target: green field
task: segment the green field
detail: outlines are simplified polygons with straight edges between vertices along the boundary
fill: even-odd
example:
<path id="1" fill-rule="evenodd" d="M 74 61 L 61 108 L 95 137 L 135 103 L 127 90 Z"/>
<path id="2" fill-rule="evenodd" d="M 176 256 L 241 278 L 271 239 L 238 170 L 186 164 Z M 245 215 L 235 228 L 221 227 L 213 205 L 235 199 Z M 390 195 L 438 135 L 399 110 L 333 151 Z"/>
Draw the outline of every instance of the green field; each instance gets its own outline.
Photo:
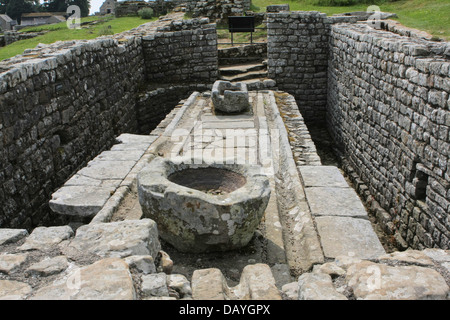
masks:
<path id="1" fill-rule="evenodd" d="M 44 34 L 34 38 L 18 41 L 0 49 L 0 61 L 22 53 L 25 49 L 34 48 L 38 43 L 49 44 L 58 41 L 72 40 L 91 39 L 104 35 L 108 35 L 118 33 L 132 29 L 144 23 L 157 20 L 157 17 L 150 20 L 144 20 L 138 17 L 123 17 L 119 18 L 111 17 L 88 17 L 81 19 L 82 23 L 97 21 L 95 24 L 82 25 L 82 29 L 68 29 L 65 22 L 57 24 L 26 28 L 21 30 L 23 32 L 32 32 L 49 31 Z"/>
<path id="2" fill-rule="evenodd" d="M 378 5 L 383 12 L 389 12 L 396 13 L 398 17 L 396 19 L 405 26 L 426 31 L 434 36 L 450 42 L 450 0 L 416 0 L 386 1 L 380 0 L 370 1 L 352 0 L 355 2 L 362 2 L 362 4 L 347 6 L 331 6 L 317 5 L 317 3 L 329 2 L 332 0 L 252 0 L 253 8 L 256 11 L 265 11 L 266 6 L 272 4 L 289 4 L 292 11 L 318 11 L 323 12 L 329 15 L 340 13 L 356 11 L 366 11 L 367 7 L 372 4 Z M 338 0 L 342 2 L 346 0 Z"/>

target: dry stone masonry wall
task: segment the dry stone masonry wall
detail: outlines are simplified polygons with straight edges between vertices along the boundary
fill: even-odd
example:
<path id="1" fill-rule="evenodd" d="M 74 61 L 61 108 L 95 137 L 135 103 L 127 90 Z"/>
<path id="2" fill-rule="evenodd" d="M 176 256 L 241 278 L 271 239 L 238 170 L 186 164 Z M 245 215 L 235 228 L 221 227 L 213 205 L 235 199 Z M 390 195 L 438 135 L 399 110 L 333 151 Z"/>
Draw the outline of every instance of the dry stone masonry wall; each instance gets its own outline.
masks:
<path id="1" fill-rule="evenodd" d="M 215 24 L 209 24 L 209 19 L 205 18 L 201 19 L 196 19 L 180 21 L 173 21 L 170 25 L 158 29 L 159 32 L 143 37 L 143 43 L 147 80 L 166 83 L 212 83 L 217 79 L 218 73 L 217 34 Z"/>
<path id="2" fill-rule="evenodd" d="M 133 98 L 136 94 L 139 83 L 143 81 L 144 62 L 142 58 L 142 47 L 140 38 L 129 38 L 120 43 L 112 39 L 60 43 L 27 51 L 23 57 L 7 60 L 2 63 L 0 94 L 1 122 L 0 129 L 0 158 L 2 164 L 0 174 L 0 201 L 2 205 L 0 209 L 0 225 L 5 226 L 19 226 L 28 228 L 53 221 L 54 217 L 49 216 L 48 201 L 52 192 L 63 183 L 77 169 L 100 152 L 113 144 L 115 136 L 123 131 L 132 132 L 136 130 L 136 117 L 130 110 L 134 110 Z"/>
<path id="3" fill-rule="evenodd" d="M 328 78 L 328 102 L 327 113 L 328 127 L 341 151 L 359 177 L 367 186 L 371 194 L 385 211 L 378 214 L 378 220 L 384 225 L 384 229 L 392 235 L 396 229 L 409 246 L 416 248 L 432 247 L 449 248 L 450 226 L 449 220 L 450 204 L 450 164 L 449 160 L 450 92 L 450 61 L 444 53 L 449 44 L 404 37 L 390 32 L 374 30 L 365 25 L 336 24 L 331 27 Z"/>
<path id="4" fill-rule="evenodd" d="M 215 20 L 217 19 L 225 21 L 228 16 L 240 16 L 244 15 L 245 11 L 250 10 L 251 4 L 251 0 L 187 0 L 186 3 L 187 12 L 191 12 L 193 17 L 198 17 L 205 16 Z"/>
<path id="5" fill-rule="evenodd" d="M 329 22 L 325 14 L 317 12 L 283 12 L 279 13 L 268 13 L 268 77 L 275 80 L 280 90 L 290 93 L 295 97 L 301 113 L 306 121 L 323 121 L 325 116 L 327 95 L 326 87 L 327 83 L 328 46 Z"/>
<path id="6" fill-rule="evenodd" d="M 26 50 L 23 55 L 3 61 L 0 66 L 0 186 L 0 226 L 5 227 L 17 227 L 28 228 L 53 223 L 65 223 L 52 214 L 48 207 L 51 194 L 76 172 L 101 152 L 110 148 L 121 133 L 148 132 L 156 126 L 157 122 L 144 123 L 140 115 L 148 112 L 149 108 L 159 108 L 156 102 L 161 102 L 161 95 L 172 94 L 176 89 L 150 91 L 145 100 L 140 99 L 147 89 L 146 82 L 155 83 L 183 81 L 182 92 L 186 93 L 213 82 L 217 76 L 217 53 L 215 28 L 206 19 L 181 21 L 173 24 L 166 30 L 158 31 L 150 25 L 134 29 L 124 34 L 87 41 L 58 42 L 52 45 L 40 45 L 34 49 Z M 176 52 L 168 61 L 156 54 Z M 171 20 L 164 18 L 154 23 L 159 26 L 170 24 Z M 157 59 L 164 70 L 157 68 L 152 59 Z M 180 99 L 178 94 L 173 102 L 174 108 Z M 163 115 L 157 114 L 158 119 L 164 119 Z"/>

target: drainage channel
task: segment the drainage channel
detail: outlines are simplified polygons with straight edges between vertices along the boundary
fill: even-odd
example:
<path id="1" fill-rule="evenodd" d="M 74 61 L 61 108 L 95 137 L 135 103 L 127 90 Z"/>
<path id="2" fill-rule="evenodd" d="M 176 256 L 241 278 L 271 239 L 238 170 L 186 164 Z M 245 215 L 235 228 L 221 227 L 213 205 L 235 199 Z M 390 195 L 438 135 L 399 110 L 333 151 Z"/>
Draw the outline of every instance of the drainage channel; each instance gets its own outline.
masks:
<path id="1" fill-rule="evenodd" d="M 322 166 L 319 157 L 293 97 L 285 93 L 266 90 L 249 92 L 250 109 L 240 114 L 230 115 L 216 114 L 212 106 L 211 92 L 194 92 L 184 103 L 177 106 L 151 134 L 153 141 L 105 205 L 92 220 L 91 224 L 124 220 L 140 220 L 143 216 L 137 193 L 137 174 L 156 157 L 170 158 L 183 157 L 201 157 L 216 161 L 228 161 L 239 164 L 258 164 L 267 176 L 272 191 L 263 217 L 251 241 L 244 248 L 216 253 L 183 253 L 161 240 L 162 250 L 168 253 L 173 262 L 172 273 L 185 275 L 190 281 L 202 269 L 215 268 L 224 278 L 227 286 L 236 287 L 233 294 L 238 296 L 248 271 L 270 272 L 278 289 L 294 280 L 301 274 L 311 270 L 313 266 L 342 255 L 352 254 L 365 258 L 370 258 L 384 252 L 368 221 L 367 214 L 353 190 L 346 184 L 339 172 L 331 172 L 329 166 Z M 343 197 L 345 205 L 340 206 Z M 320 176 L 319 181 L 313 179 Z"/>
<path id="2" fill-rule="evenodd" d="M 248 265 L 262 263 L 269 265 L 279 290 L 285 284 L 292 282 L 300 274 L 311 269 L 314 264 L 322 263 L 324 258 L 319 240 L 307 202 L 291 148 L 288 135 L 277 105 L 274 92 L 270 91 L 255 91 L 250 93 L 251 110 L 245 114 L 230 116 L 216 115 L 212 109 L 209 93 L 202 94 L 196 93 L 190 98 L 192 103 L 187 108 L 175 110 L 168 117 L 165 128 L 157 128 L 162 135 L 151 147 L 153 153 L 166 157 L 192 154 L 214 156 L 231 155 L 235 161 L 255 162 L 263 167 L 269 178 L 272 193 L 262 221 L 249 244 L 243 248 L 227 252 L 212 253 L 182 253 L 162 240 L 162 248 L 170 256 L 174 263 L 172 273 L 184 274 L 189 280 L 196 269 L 216 268 L 220 270 L 231 287 L 239 283 L 243 269 Z M 136 192 L 130 192 L 125 197 L 112 217 L 111 221 L 141 218 L 142 213 Z M 306 135 L 302 141 L 302 158 L 305 164 L 319 164 L 312 141 Z M 226 142 L 233 141 L 231 148 Z"/>

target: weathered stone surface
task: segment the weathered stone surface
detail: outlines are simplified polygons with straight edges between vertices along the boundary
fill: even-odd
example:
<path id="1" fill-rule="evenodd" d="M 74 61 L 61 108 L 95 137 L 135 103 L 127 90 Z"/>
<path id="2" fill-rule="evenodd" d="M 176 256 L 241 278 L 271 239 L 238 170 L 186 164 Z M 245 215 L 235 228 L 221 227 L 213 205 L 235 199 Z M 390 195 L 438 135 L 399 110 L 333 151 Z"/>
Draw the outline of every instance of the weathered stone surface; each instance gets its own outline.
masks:
<path id="1" fill-rule="evenodd" d="M 138 270 L 140 272 L 144 274 L 156 273 L 156 268 L 155 266 L 153 257 L 149 255 L 132 255 L 134 256 L 129 256 L 123 259 L 128 264 L 130 268 L 134 268 Z"/>
<path id="2" fill-rule="evenodd" d="M 327 274 L 319 273 L 305 273 L 299 277 L 298 282 L 299 289 L 298 290 L 298 300 L 348 300 L 345 296 L 337 292 L 333 286 L 331 276 Z"/>
<path id="3" fill-rule="evenodd" d="M 102 180 L 120 180 L 124 179 L 131 169 L 135 164 L 135 161 L 114 161 L 114 159 L 108 160 L 103 159 L 99 160 L 96 159 L 90 162 L 89 162 L 87 166 L 82 169 L 78 171 L 78 174 L 95 179 Z M 113 152 L 109 154 L 114 154 Z"/>
<path id="4" fill-rule="evenodd" d="M 341 255 L 350 255 L 361 258 L 373 258 L 385 253 L 385 251 L 381 244 L 370 223 L 368 220 L 345 217 L 326 217 L 324 216 L 315 218 L 325 256 L 329 258 L 334 258 Z"/>
<path id="5" fill-rule="evenodd" d="M 313 273 L 321 273 L 330 275 L 332 277 L 340 276 L 345 275 L 346 271 L 333 262 L 328 262 L 321 265 L 315 265 L 313 269 Z"/>
<path id="6" fill-rule="evenodd" d="M 74 268 L 67 277 L 63 277 L 57 280 L 53 283 L 36 291 L 31 298 L 33 300 L 134 300 L 136 296 L 132 279 L 127 265 L 122 259 L 116 258 L 108 258 L 95 262 L 94 264 L 81 268 Z"/>
<path id="7" fill-rule="evenodd" d="M 444 53 L 447 46 L 445 42 L 434 46 L 414 30 L 402 28 L 390 21 L 383 24 L 383 30 L 376 30 L 365 24 L 332 24 L 329 31 L 327 106 L 327 128 L 336 146 L 343 151 L 343 167 L 363 198 L 371 194 L 373 198 L 388 214 L 378 222 L 382 228 L 395 234 L 396 241 L 406 247 L 420 250 L 431 247 L 449 249 L 448 221 L 445 217 L 449 207 L 448 181 L 449 177 L 448 129 L 450 123 L 438 115 L 448 114 L 447 101 L 450 89 L 442 79 L 448 79 L 448 58 Z M 421 109 L 425 104 L 431 107 Z M 421 205 L 417 200 L 423 201 L 425 205 Z M 392 231 L 394 223 L 397 230 Z"/>
<path id="8" fill-rule="evenodd" d="M 311 213 L 316 216 L 334 216 L 351 217 L 368 218 L 367 212 L 355 191 L 351 188 L 329 187 L 310 187 L 305 189 L 306 195 L 311 209 Z"/>
<path id="9" fill-rule="evenodd" d="M 425 266 L 433 266 L 433 262 L 431 258 L 427 256 L 424 252 L 416 250 L 407 250 L 401 252 L 397 251 L 390 254 L 379 256 L 378 259 L 383 262 L 386 261 L 399 262 L 408 263 Z"/>
<path id="10" fill-rule="evenodd" d="M 138 194 L 144 217 L 154 219 L 158 225 L 161 237 L 180 251 L 191 252 L 223 251 L 239 248 L 248 244 L 261 220 L 268 202 L 271 192 L 268 178 L 261 172 L 261 168 L 257 166 L 233 164 L 208 163 L 207 159 L 189 164 L 190 161 L 177 163 L 161 157 L 156 157 L 138 174 Z M 197 179 L 190 178 L 184 182 L 176 183 L 172 181 L 174 175 L 183 178 L 183 174 L 193 174 L 194 170 L 200 170 L 204 172 L 200 183 Z M 219 194 L 207 192 L 219 190 Z M 207 186 L 207 190 L 202 190 L 203 186 Z M 229 173 L 225 179 L 223 175 Z"/>
<path id="11" fill-rule="evenodd" d="M 299 288 L 298 282 L 292 282 L 282 286 L 281 290 L 283 294 L 287 297 L 288 300 L 298 300 L 298 286 Z"/>
<path id="12" fill-rule="evenodd" d="M 167 283 L 168 287 L 174 290 L 179 293 L 180 297 L 180 298 L 191 297 L 192 295 L 192 291 L 190 283 L 187 278 L 183 275 L 179 274 L 170 274 L 172 275 L 167 275 Z"/>
<path id="13" fill-rule="evenodd" d="M 107 187 L 79 185 L 75 186 L 69 185 L 62 187 L 52 194 L 52 198 L 49 203 L 51 209 L 55 212 L 60 214 L 87 217 L 92 216 L 99 212 L 113 193 L 116 187 Z"/>
<path id="14" fill-rule="evenodd" d="M 401 266 L 393 267 L 368 261 L 364 261 L 350 267 L 347 271 L 346 279 L 348 284 L 353 290 L 354 294 L 358 299 L 377 300 L 408 300 L 431 299 L 446 299 L 450 289 L 441 275 L 433 269 L 416 266 Z"/>
<path id="15" fill-rule="evenodd" d="M 450 250 L 434 249 L 426 249 L 422 252 L 425 254 L 429 257 L 435 261 L 444 268 L 445 268 L 450 275 Z"/>
<path id="16" fill-rule="evenodd" d="M 22 250 L 38 250 L 45 251 L 49 249 L 53 246 L 57 245 L 64 240 L 68 239 L 73 236 L 73 231 L 71 227 L 67 226 L 59 226 L 57 227 L 39 227 L 35 228 L 31 234 L 27 238 L 24 244 L 17 249 Z"/>
<path id="17" fill-rule="evenodd" d="M 68 267 L 68 259 L 64 256 L 57 256 L 57 257 L 45 259 L 39 262 L 32 265 L 25 270 L 25 273 L 28 275 L 47 276 L 62 272 Z"/>
<path id="18" fill-rule="evenodd" d="M 266 12 L 277 12 L 286 11 L 290 11 L 290 7 L 289 4 L 279 4 L 277 5 L 268 5 L 266 8 Z"/>
<path id="19" fill-rule="evenodd" d="M 164 296 L 169 296 L 169 294 L 167 282 L 167 278 L 165 273 L 158 273 L 156 274 L 143 275 L 142 278 L 141 289 L 144 295 L 149 296 L 161 297 Z"/>
<path id="20" fill-rule="evenodd" d="M 0 246 L 6 244 L 16 242 L 21 239 L 27 236 L 28 236 L 28 231 L 24 229 L 15 229 L 1 228 L 0 231 Z"/>
<path id="21" fill-rule="evenodd" d="M 25 262 L 27 258 L 27 254 L 4 254 L 0 255 L 0 273 L 4 273 L 9 274 L 14 272 L 22 266 Z"/>
<path id="22" fill-rule="evenodd" d="M 239 285 L 235 292 L 238 298 L 244 300 L 281 300 L 281 295 L 277 288 L 270 268 L 268 265 L 259 263 L 260 264 L 249 265 L 244 268 L 241 277 Z"/>
<path id="23" fill-rule="evenodd" d="M 289 265 L 285 264 L 276 264 L 271 267 L 271 269 L 272 275 L 275 280 L 277 288 L 280 289 L 286 284 L 292 282 L 293 279 L 290 273 Z"/>
<path id="24" fill-rule="evenodd" d="M 351 265 L 359 263 L 363 260 L 359 258 L 354 256 L 354 255 L 353 251 L 350 255 L 341 255 L 336 257 L 333 263 L 337 265 L 339 267 L 345 270 L 347 270 Z"/>
<path id="25" fill-rule="evenodd" d="M 158 267 L 162 270 L 158 270 L 167 274 L 171 274 L 173 269 L 173 262 L 170 257 L 166 252 L 161 250 L 159 253 L 160 257 L 160 263 Z"/>
<path id="26" fill-rule="evenodd" d="M 299 170 L 304 183 L 305 187 L 337 187 L 348 188 L 349 186 L 342 174 L 337 167 L 333 166 L 299 166 Z"/>
<path id="27" fill-rule="evenodd" d="M 222 273 L 219 269 L 213 268 L 205 269 L 195 270 L 192 276 L 191 282 L 192 292 L 192 298 L 195 300 L 226 300 L 230 294 L 228 286 L 224 277 Z"/>
<path id="28" fill-rule="evenodd" d="M 0 280 L 0 300 L 20 300 L 25 299 L 27 295 L 28 295 L 32 292 L 32 288 L 28 284 L 21 282 L 17 281 L 5 280 Z"/>
<path id="29" fill-rule="evenodd" d="M 214 83 L 211 92 L 211 97 L 213 105 L 215 109 L 227 113 L 235 113 L 244 111 L 248 109 L 250 105 L 248 92 L 246 84 L 242 82 L 233 83 L 226 81 L 219 80 Z"/>
<path id="30" fill-rule="evenodd" d="M 158 238 L 158 230 L 155 222 L 149 219 L 143 219 L 141 220 L 129 220 L 107 223 L 100 223 L 85 225 L 78 228 L 75 236 L 68 246 L 64 249 L 70 257 L 72 249 L 79 252 L 94 254 L 103 257 L 125 257 L 135 255 L 149 255 L 155 258 L 161 248 Z"/>

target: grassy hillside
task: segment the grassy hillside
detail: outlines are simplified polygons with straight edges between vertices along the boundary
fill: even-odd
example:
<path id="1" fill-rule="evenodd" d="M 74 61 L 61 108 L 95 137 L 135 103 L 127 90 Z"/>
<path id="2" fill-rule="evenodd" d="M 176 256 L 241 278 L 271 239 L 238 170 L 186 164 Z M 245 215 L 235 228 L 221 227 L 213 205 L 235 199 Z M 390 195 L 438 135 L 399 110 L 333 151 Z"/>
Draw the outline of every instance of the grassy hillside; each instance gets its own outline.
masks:
<path id="1" fill-rule="evenodd" d="M 0 49 L 0 60 L 3 60 L 21 53 L 26 49 L 33 48 L 40 43 L 49 44 L 58 41 L 89 39 L 93 39 L 99 36 L 118 33 L 132 29 L 144 23 L 158 19 L 154 18 L 151 20 L 144 20 L 138 17 L 123 17 L 119 18 L 111 17 L 86 17 L 81 20 L 82 24 L 83 24 L 81 29 L 68 29 L 65 22 L 51 25 L 47 25 L 36 27 L 31 27 L 20 30 L 23 32 L 34 32 L 47 31 L 46 33 L 35 38 L 18 41 Z M 90 22 L 92 24 L 85 24 Z"/>
<path id="2" fill-rule="evenodd" d="M 378 5 L 382 11 L 396 13 L 398 16 L 397 20 L 405 26 L 426 31 L 435 36 L 450 41 L 450 0 L 402 0 L 398 1 L 378 0 L 252 0 L 253 8 L 258 11 L 265 11 L 266 6 L 272 4 L 281 4 L 288 3 L 292 11 L 320 11 L 331 15 L 336 13 L 340 13 L 356 11 L 366 11 L 367 7 L 372 4 Z M 333 3 L 361 3 L 356 5 L 344 6 L 318 5 L 320 4 Z"/>

